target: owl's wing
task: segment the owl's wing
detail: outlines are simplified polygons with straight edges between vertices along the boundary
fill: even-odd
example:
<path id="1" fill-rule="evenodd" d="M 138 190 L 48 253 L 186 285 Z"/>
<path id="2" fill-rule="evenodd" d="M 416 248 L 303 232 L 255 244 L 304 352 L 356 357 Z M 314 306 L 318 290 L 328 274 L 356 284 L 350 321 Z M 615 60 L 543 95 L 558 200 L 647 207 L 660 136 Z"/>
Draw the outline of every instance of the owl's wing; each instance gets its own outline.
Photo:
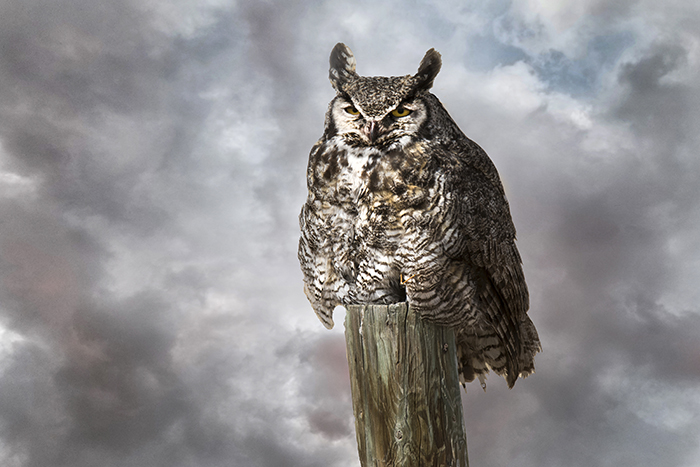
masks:
<path id="1" fill-rule="evenodd" d="M 516 234 L 507 199 L 495 167 L 484 151 L 475 143 L 470 141 L 460 164 L 464 171 L 456 191 L 461 192 L 460 202 L 464 203 L 465 215 L 461 216 L 466 243 L 464 253 L 467 261 L 476 266 L 475 271 L 479 305 L 506 351 L 505 368 L 492 368 L 498 373 L 507 372 L 507 383 L 512 387 L 521 372 L 532 371 L 523 359 L 523 321 L 530 321 L 526 314 L 529 307 L 529 295 L 522 268 L 522 260 L 515 244 Z"/>

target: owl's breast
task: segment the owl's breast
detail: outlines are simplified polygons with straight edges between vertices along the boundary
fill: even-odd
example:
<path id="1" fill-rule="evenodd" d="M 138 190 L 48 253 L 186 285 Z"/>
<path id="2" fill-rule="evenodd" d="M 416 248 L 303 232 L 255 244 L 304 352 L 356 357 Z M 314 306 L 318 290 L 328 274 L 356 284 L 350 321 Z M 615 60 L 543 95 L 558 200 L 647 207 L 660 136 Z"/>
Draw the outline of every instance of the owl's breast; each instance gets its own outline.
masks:
<path id="1" fill-rule="evenodd" d="M 333 273 L 328 277 L 336 277 L 339 282 L 338 290 L 347 290 L 340 300 L 350 303 L 390 303 L 405 300 L 405 288 L 400 279 L 413 269 L 412 263 L 424 256 L 421 252 L 429 240 L 426 232 L 434 211 L 439 210 L 440 189 L 436 172 L 424 149 L 418 145 L 381 151 L 375 147 L 349 147 L 331 140 L 319 145 L 312 153 L 309 168 L 309 198 L 307 205 L 312 206 L 314 221 L 320 235 L 320 251 L 325 251 Z"/>
<path id="2" fill-rule="evenodd" d="M 413 214 L 429 209 L 437 191 L 437 182 L 434 169 L 422 146 L 415 144 L 407 147 L 382 151 L 374 147 L 357 148 L 345 147 L 339 143 L 330 152 L 335 159 L 330 165 L 338 168 L 334 176 L 320 180 L 322 186 L 318 190 L 325 200 L 339 208 L 336 214 L 353 224 L 353 234 L 372 247 L 395 248 L 406 228 L 404 221 L 413 222 Z"/>

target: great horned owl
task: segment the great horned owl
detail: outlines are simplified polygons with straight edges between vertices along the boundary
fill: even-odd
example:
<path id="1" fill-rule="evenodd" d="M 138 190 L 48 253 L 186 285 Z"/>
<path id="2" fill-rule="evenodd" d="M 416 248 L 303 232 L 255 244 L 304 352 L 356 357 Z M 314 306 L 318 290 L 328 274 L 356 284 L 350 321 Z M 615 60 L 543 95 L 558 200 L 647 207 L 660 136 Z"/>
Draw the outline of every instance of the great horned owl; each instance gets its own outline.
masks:
<path id="1" fill-rule="evenodd" d="M 483 149 L 464 135 L 430 89 L 441 66 L 441 55 L 433 49 L 427 51 L 416 74 L 398 77 L 365 77 L 357 75 L 355 58 L 348 47 L 339 42 L 330 56 L 330 81 L 337 93 L 326 112 L 324 136 L 311 149 L 307 172 L 308 197 L 300 213 L 301 235 L 298 254 L 305 281 L 305 292 L 321 322 L 328 328 L 333 327 L 332 312 L 337 305 L 364 304 L 387 304 L 406 301 L 425 318 L 456 329 L 459 370 L 463 383 L 478 377 L 483 388 L 489 368 L 505 378 L 511 388 L 518 377 L 534 372 L 534 356 L 541 348 L 536 329 L 527 314 L 529 299 L 509 207 L 497 170 Z"/>

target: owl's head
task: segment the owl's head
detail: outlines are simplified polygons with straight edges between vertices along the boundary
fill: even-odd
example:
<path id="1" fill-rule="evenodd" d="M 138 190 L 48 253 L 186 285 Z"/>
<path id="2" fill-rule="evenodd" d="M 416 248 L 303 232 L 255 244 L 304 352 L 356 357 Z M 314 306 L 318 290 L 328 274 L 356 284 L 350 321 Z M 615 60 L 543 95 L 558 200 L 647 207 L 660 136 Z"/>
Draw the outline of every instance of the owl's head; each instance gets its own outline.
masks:
<path id="1" fill-rule="evenodd" d="M 428 51 L 421 62 L 417 74 L 394 77 L 362 77 L 355 72 L 356 62 L 350 48 L 339 42 L 331 52 L 329 78 L 338 95 L 330 104 L 326 130 L 335 135 L 342 135 L 347 142 L 357 145 L 386 145 L 399 140 L 404 136 L 417 133 L 428 117 L 425 97 L 441 67 L 440 54 L 432 48 Z"/>

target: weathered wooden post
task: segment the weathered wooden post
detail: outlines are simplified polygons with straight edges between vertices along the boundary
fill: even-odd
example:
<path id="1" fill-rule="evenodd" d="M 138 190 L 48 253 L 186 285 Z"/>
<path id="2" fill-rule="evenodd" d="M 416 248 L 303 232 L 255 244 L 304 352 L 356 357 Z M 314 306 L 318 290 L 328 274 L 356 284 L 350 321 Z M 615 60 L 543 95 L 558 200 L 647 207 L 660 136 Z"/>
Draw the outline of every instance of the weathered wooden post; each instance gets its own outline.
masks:
<path id="1" fill-rule="evenodd" d="M 363 467 L 468 467 L 467 447 L 462 412 L 454 333 L 451 329 L 425 321 L 405 303 L 392 305 L 348 305 L 345 323 L 345 333 L 352 391 L 353 408 L 360 461 Z"/>

